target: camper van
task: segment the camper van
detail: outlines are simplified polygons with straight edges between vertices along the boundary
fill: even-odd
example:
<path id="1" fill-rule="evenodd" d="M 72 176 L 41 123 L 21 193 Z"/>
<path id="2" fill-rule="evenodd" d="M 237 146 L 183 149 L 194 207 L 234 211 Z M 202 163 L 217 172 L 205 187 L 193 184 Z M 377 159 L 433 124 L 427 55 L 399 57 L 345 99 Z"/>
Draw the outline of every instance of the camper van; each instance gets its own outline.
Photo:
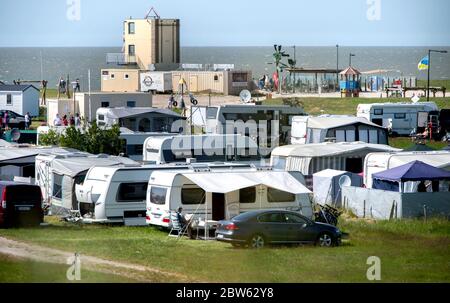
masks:
<path id="1" fill-rule="evenodd" d="M 147 138 L 144 144 L 143 157 L 143 161 L 149 163 L 160 164 L 178 162 L 184 162 L 189 159 L 194 162 L 217 162 L 232 161 L 258 164 L 260 160 L 259 150 L 256 142 L 248 137 L 240 135 L 217 135 L 211 134 L 209 135 L 188 135 L 157 137 L 151 137 Z"/>
<path id="2" fill-rule="evenodd" d="M 236 127 L 232 129 L 232 133 L 239 133 L 250 137 L 256 141 L 262 152 L 266 157 L 276 145 L 285 145 L 290 143 L 290 137 L 292 117 L 297 116 L 305 115 L 304 111 L 302 107 L 294 107 L 282 105 L 277 106 L 246 104 L 239 105 L 225 105 L 217 107 L 206 107 L 206 132 L 209 134 L 229 134 L 229 130 L 227 130 L 227 121 L 232 122 L 244 122 L 253 121 L 257 123 L 259 128 L 258 131 L 261 133 L 253 133 L 250 129 L 240 130 Z M 272 121 L 279 121 L 278 132 L 272 129 Z M 273 142 L 272 131 L 277 138 L 278 142 Z M 265 122 L 263 129 L 258 123 Z M 264 134 L 267 139 L 263 140 Z"/>
<path id="3" fill-rule="evenodd" d="M 307 144 L 327 142 L 353 142 L 357 141 L 376 144 L 388 144 L 388 130 L 361 117 L 334 115 L 325 115 L 317 117 L 305 116 L 297 116 L 292 118 L 291 144 Z"/>
<path id="4" fill-rule="evenodd" d="M 213 221 L 218 221 L 226 219 L 230 219 L 239 214 L 247 211 L 261 209 L 289 209 L 298 211 L 309 218 L 313 216 L 310 197 L 310 192 L 304 185 L 304 177 L 301 182 L 294 174 L 299 174 L 282 171 L 276 171 L 252 168 L 246 169 L 171 171 L 155 171 L 151 175 L 147 190 L 147 223 L 164 227 L 170 227 L 170 213 L 176 211 L 179 207 L 183 207 L 183 213 L 194 216 L 194 220 Z"/>
<path id="5" fill-rule="evenodd" d="M 418 160 L 438 168 L 442 168 L 450 171 L 450 151 L 430 151 L 426 152 L 379 152 L 369 153 L 366 157 L 364 163 L 364 183 L 367 188 L 372 188 L 372 175 L 376 173 L 390 169 Z"/>
<path id="6" fill-rule="evenodd" d="M 75 190 L 77 199 L 80 204 L 81 214 L 85 222 L 100 223 L 123 223 L 127 225 L 145 225 L 147 188 L 149 179 L 152 172 L 156 171 L 167 170 L 174 171 L 191 169 L 193 166 L 185 164 L 173 165 L 124 166 L 118 167 L 112 167 L 96 166 L 91 168 L 87 173 L 83 183 L 76 185 Z M 240 166 L 236 164 L 223 164 L 214 164 L 218 167 L 223 167 Z M 250 167 L 245 165 L 239 165 L 243 167 Z"/>
<path id="7" fill-rule="evenodd" d="M 417 132 L 423 132 L 430 121 L 433 125 L 434 132 L 438 132 L 439 124 L 439 109 L 434 102 L 418 102 L 416 103 L 385 103 L 359 104 L 357 108 L 357 117 L 362 117 L 376 124 L 390 129 L 393 135 L 410 135 L 413 130 Z"/>

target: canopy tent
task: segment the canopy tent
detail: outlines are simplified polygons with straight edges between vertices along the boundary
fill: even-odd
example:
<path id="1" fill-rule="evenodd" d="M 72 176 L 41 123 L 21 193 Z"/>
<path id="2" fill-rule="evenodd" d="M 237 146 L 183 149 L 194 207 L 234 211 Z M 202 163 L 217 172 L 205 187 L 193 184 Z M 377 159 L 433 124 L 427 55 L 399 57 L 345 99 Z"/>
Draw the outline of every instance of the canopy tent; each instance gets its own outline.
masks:
<path id="1" fill-rule="evenodd" d="M 435 167 L 417 160 L 388 170 L 373 174 L 373 188 L 378 189 L 394 191 L 399 191 L 401 188 L 401 184 L 405 182 L 418 181 L 429 181 L 450 180 L 450 172 L 440 168 Z"/>
<path id="2" fill-rule="evenodd" d="M 227 193 L 251 186 L 264 185 L 276 189 L 294 194 L 312 193 L 307 188 L 296 179 L 289 172 L 267 171 L 263 171 L 259 172 L 219 173 L 213 178 L 211 174 L 207 172 L 203 173 L 179 173 L 190 180 L 207 192 L 218 193 Z"/>

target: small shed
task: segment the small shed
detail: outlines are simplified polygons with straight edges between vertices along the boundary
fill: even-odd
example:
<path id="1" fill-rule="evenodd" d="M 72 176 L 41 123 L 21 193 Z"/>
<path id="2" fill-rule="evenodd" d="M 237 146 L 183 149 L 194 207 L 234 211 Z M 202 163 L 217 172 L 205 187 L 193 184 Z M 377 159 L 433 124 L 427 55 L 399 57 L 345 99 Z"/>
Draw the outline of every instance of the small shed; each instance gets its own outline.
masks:
<path id="1" fill-rule="evenodd" d="M 25 115 L 28 111 L 32 116 L 39 116 L 39 89 L 32 85 L 18 85 L 0 84 L 0 110 L 9 110 L 17 113 L 21 115 Z"/>
<path id="2" fill-rule="evenodd" d="M 340 207 L 341 205 L 341 190 L 340 181 L 343 176 L 348 176 L 351 183 L 346 186 L 350 186 L 361 187 L 363 184 L 363 179 L 360 175 L 344 171 L 329 169 L 327 169 L 314 174 L 313 175 L 313 183 L 314 201 L 322 205 L 328 204 L 333 206 Z"/>

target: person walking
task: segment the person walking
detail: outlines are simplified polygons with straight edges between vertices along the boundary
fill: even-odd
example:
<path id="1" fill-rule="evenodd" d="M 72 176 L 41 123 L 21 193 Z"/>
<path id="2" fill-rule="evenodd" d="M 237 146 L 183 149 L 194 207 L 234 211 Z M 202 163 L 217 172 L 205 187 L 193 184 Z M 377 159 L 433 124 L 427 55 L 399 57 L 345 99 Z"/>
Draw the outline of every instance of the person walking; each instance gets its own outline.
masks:
<path id="1" fill-rule="evenodd" d="M 78 112 L 77 114 L 76 112 L 74 120 L 74 125 L 77 127 L 81 125 L 81 119 Z"/>
<path id="2" fill-rule="evenodd" d="M 24 120 L 25 118 L 25 129 L 28 130 L 31 124 L 31 116 L 29 112 L 28 111 L 25 115 Z"/>
<path id="3" fill-rule="evenodd" d="M 168 101 L 168 109 L 172 109 L 174 104 L 175 100 L 173 93 L 171 93 L 171 94 Z"/>
<path id="4" fill-rule="evenodd" d="M 56 114 L 55 118 L 53 122 L 53 125 L 56 126 L 62 126 L 62 122 L 60 117 L 59 114 Z"/>
<path id="5" fill-rule="evenodd" d="M 8 130 L 9 128 L 9 116 L 7 111 L 5 111 L 4 114 L 3 119 L 3 123 L 5 130 Z"/>
<path id="6" fill-rule="evenodd" d="M 183 98 L 182 97 L 180 103 L 181 115 L 184 117 L 186 117 L 186 106 Z"/>

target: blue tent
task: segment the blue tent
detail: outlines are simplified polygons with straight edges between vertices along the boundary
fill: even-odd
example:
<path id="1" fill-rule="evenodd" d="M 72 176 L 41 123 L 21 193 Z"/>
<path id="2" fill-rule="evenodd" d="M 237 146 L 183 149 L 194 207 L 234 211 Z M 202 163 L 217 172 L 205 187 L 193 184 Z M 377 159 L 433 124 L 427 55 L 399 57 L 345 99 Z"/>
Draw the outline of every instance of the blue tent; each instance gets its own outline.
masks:
<path id="1" fill-rule="evenodd" d="M 378 189 L 394 191 L 399 191 L 399 183 L 411 181 L 427 181 L 446 180 L 450 180 L 450 172 L 427 164 L 420 161 L 414 161 L 394 168 L 374 174 L 373 175 L 373 188 Z"/>

